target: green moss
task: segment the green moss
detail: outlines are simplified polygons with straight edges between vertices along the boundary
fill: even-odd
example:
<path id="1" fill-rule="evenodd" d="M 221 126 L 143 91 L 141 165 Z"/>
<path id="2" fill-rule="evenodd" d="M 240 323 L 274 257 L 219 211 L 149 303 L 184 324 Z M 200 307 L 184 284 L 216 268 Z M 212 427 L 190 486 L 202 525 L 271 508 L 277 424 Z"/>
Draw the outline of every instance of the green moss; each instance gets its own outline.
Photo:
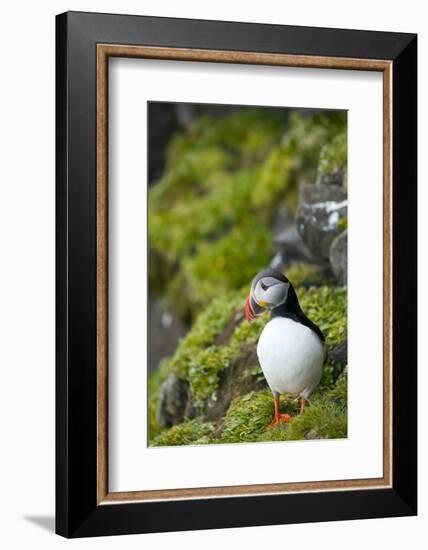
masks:
<path id="1" fill-rule="evenodd" d="M 330 391 L 317 393 L 306 406 L 303 414 L 299 414 L 299 400 L 281 397 L 281 411 L 286 412 L 293 417 L 289 424 L 283 424 L 271 429 L 269 425 L 273 417 L 273 401 L 271 392 L 267 390 L 252 392 L 234 402 L 231 406 L 224 421 L 221 433 L 216 439 L 211 439 L 210 443 L 228 443 L 274 441 L 283 441 L 307 439 L 331 439 L 347 437 L 347 378 L 345 373 L 339 379 L 336 384 Z"/>
<path id="2" fill-rule="evenodd" d="M 296 262 L 284 273 L 291 282 L 295 288 L 301 285 L 307 285 L 309 284 L 318 286 L 325 285 L 327 282 L 325 276 L 321 272 L 320 268 L 316 265 L 304 262 Z"/>
<path id="3" fill-rule="evenodd" d="M 298 440 L 310 436 L 311 439 L 326 439 L 347 438 L 347 374 L 345 373 L 340 376 L 335 385 L 330 391 L 323 391 L 319 389 L 312 396 L 309 404 L 302 415 L 295 417 L 291 425 L 291 429 L 287 435 L 287 439 Z"/>
<path id="4" fill-rule="evenodd" d="M 279 441 L 289 441 L 307 439 L 334 439 L 347 437 L 347 377 L 346 372 L 341 375 L 332 389 L 328 391 L 317 391 L 307 404 L 303 413 L 299 414 L 299 401 L 291 397 L 281 397 L 281 411 L 286 412 L 292 416 L 290 424 L 281 424 L 273 428 L 269 427 L 274 412 L 272 395 L 269 390 L 253 391 L 235 400 L 230 407 L 224 420 L 220 426 L 216 428 L 212 423 L 205 422 L 200 418 L 182 423 L 159 434 L 149 444 L 153 446 L 170 445 L 239 443 Z"/>
<path id="5" fill-rule="evenodd" d="M 251 279 L 255 272 L 262 269 L 268 262 L 273 250 L 270 231 L 262 225 L 246 222 L 235 226 L 228 234 L 214 242 L 203 242 L 197 249 L 197 253 L 184 259 L 183 264 L 183 274 L 186 281 L 188 293 L 192 296 L 192 300 L 195 305 L 201 307 L 216 296 L 229 290 L 240 288 Z"/>
<path id="6" fill-rule="evenodd" d="M 261 434 L 265 432 L 266 428 L 272 419 L 274 409 L 272 395 L 269 389 L 257 392 L 252 392 L 234 401 L 230 407 L 222 427 L 222 431 L 218 441 L 223 443 L 248 442 L 260 440 Z"/>
<path id="7" fill-rule="evenodd" d="M 255 379 L 256 382 L 261 382 L 265 381 L 265 378 L 262 370 L 259 364 L 258 365 L 252 368 L 251 367 L 250 373 Z"/>
<path id="8" fill-rule="evenodd" d="M 337 228 L 341 229 L 342 230 L 346 230 L 348 226 L 348 219 L 349 218 L 345 217 L 340 219 L 339 220 L 337 224 Z"/>
<path id="9" fill-rule="evenodd" d="M 210 176 L 214 173 L 222 173 L 230 167 L 232 160 L 230 154 L 218 147 L 209 147 L 205 149 L 198 149 L 193 147 L 184 154 L 175 158 L 173 162 L 169 161 L 173 169 L 167 170 L 163 177 L 151 188 L 149 196 L 149 203 L 151 208 L 156 208 L 161 211 L 169 208 L 178 200 L 181 202 L 190 196 L 194 196 L 197 189 L 199 192 L 211 186 Z"/>
<path id="10" fill-rule="evenodd" d="M 149 211 L 150 246 L 161 251 L 164 256 L 170 261 L 174 261 L 181 256 L 195 253 L 195 247 L 208 239 L 214 239 L 227 232 L 231 225 L 244 218 L 248 211 L 248 204 L 252 188 L 256 181 L 254 173 L 243 170 L 233 174 L 214 174 L 211 179 L 216 182 L 211 192 L 194 197 L 190 200 L 179 200 L 174 203 L 174 207 L 162 210 L 156 208 L 152 205 Z"/>
<path id="11" fill-rule="evenodd" d="M 242 296 L 235 294 L 228 294 L 221 298 L 214 300 L 208 308 L 202 313 L 197 318 L 188 334 L 181 340 L 173 357 L 167 361 L 168 367 L 182 377 L 188 380 L 189 374 L 189 370 L 193 360 L 205 349 L 213 344 L 214 340 L 222 331 L 235 310 L 242 304 Z"/>
<path id="12" fill-rule="evenodd" d="M 219 378 L 219 373 L 229 366 L 234 353 L 233 348 L 225 346 L 210 346 L 191 359 L 188 372 L 188 378 L 190 385 L 192 401 L 203 408 L 209 398 L 215 397 L 215 390 L 217 389 Z"/>
<path id="13" fill-rule="evenodd" d="M 348 390 L 348 380 L 347 367 L 337 380 L 335 385 L 330 391 L 327 395 L 327 398 L 334 401 L 343 408 L 347 408 Z"/>
<path id="14" fill-rule="evenodd" d="M 330 143 L 334 139 L 336 135 L 345 131 L 347 122 L 347 117 L 346 112 L 335 111 L 335 112 L 311 113 L 307 112 L 303 114 L 299 112 L 293 112 L 290 117 L 288 131 L 284 134 L 283 143 L 287 149 L 288 153 L 293 159 L 293 176 L 299 182 L 308 183 L 316 180 L 321 150 L 326 143 Z"/>
<path id="15" fill-rule="evenodd" d="M 287 118 L 278 111 L 266 109 L 244 109 L 220 118 L 202 117 L 186 132 L 176 135 L 168 147 L 166 169 L 161 180 L 149 189 L 149 244 L 151 249 L 149 271 L 151 288 L 167 296 L 176 313 L 184 318 L 193 319 L 219 292 L 239 288 L 250 280 L 256 271 L 266 265 L 272 253 L 272 220 L 280 205 L 294 208 L 297 198 L 297 188 L 300 181 L 315 181 L 322 146 L 326 143 L 336 144 L 335 136 L 343 133 L 346 126 L 346 113 L 330 113 L 294 112 Z"/>
<path id="16" fill-rule="evenodd" d="M 175 143 L 169 152 L 168 160 L 173 166 L 178 158 L 187 150 L 193 150 L 196 142 L 198 148 L 218 146 L 250 163 L 257 161 L 257 156 L 265 152 L 280 138 L 282 127 L 281 114 L 274 110 L 253 108 L 239 110 L 224 117 L 214 118 L 207 116 L 199 118 L 194 124 L 185 138 Z"/>
<path id="17" fill-rule="evenodd" d="M 203 444 L 209 442 L 209 438 L 212 434 L 214 430 L 213 424 L 201 421 L 200 419 L 196 419 L 184 422 L 163 432 L 150 441 L 150 446 L 170 446 Z"/>
<path id="18" fill-rule="evenodd" d="M 326 143 L 321 149 L 318 169 L 319 177 L 330 173 L 335 170 L 341 169 L 342 170 L 346 170 L 347 162 L 347 134 L 345 130 L 332 138 L 331 141 Z"/>
<path id="19" fill-rule="evenodd" d="M 150 206 L 159 209 L 167 209 L 178 201 L 185 201 L 190 197 L 196 197 L 202 192 L 216 187 L 219 179 L 215 176 L 256 164 L 280 138 L 282 120 L 272 111 L 249 109 L 236 112 L 222 118 L 200 117 L 186 133 L 177 134 L 170 143 L 167 152 L 165 175 L 150 190 Z"/>
<path id="20" fill-rule="evenodd" d="M 175 373 L 189 382 L 198 399 L 207 396 L 215 390 L 217 379 L 211 378 L 212 382 L 208 384 L 208 379 L 204 379 L 202 374 L 198 374 L 196 359 L 201 358 L 200 365 L 202 370 L 207 371 L 209 366 L 213 366 L 213 376 L 217 376 L 221 368 L 226 366 L 220 355 L 216 354 L 216 360 L 220 360 L 218 364 L 209 360 L 202 354 L 213 342 L 216 336 L 220 334 L 236 309 L 242 302 L 242 296 L 237 296 L 236 293 L 213 301 L 211 305 L 202 313 L 197 318 L 188 334 L 180 341 L 175 353 L 171 358 L 163 360 L 159 368 L 148 376 L 148 434 L 150 442 L 163 430 L 156 420 L 159 401 L 161 385 L 171 373 Z"/>
<path id="21" fill-rule="evenodd" d="M 319 389 L 322 391 L 332 388 L 337 378 L 341 371 L 341 366 L 334 366 L 328 359 L 328 351 L 327 353 L 327 359 L 323 367 L 323 371 L 322 378 L 319 385 Z"/>
<path id="22" fill-rule="evenodd" d="M 296 416 L 290 424 L 290 428 L 285 434 L 284 440 L 319 439 L 334 439 L 347 437 L 347 412 L 332 401 L 321 401 L 307 406 L 303 415 Z"/>
<path id="23" fill-rule="evenodd" d="M 321 287 L 312 287 L 305 289 L 298 289 L 297 292 L 300 304 L 303 310 L 308 317 L 319 326 L 325 336 L 327 347 L 339 343 L 345 339 L 347 335 L 347 292 L 346 288 L 330 286 L 323 286 Z"/>
<path id="24" fill-rule="evenodd" d="M 256 183 L 252 189 L 251 198 L 251 203 L 256 209 L 265 208 L 270 211 L 273 205 L 277 205 L 280 198 L 286 199 L 289 205 L 295 206 L 295 200 L 298 194 L 291 188 L 290 172 L 293 165 L 293 161 L 287 150 L 284 146 L 280 145 L 272 149 L 261 167 Z"/>

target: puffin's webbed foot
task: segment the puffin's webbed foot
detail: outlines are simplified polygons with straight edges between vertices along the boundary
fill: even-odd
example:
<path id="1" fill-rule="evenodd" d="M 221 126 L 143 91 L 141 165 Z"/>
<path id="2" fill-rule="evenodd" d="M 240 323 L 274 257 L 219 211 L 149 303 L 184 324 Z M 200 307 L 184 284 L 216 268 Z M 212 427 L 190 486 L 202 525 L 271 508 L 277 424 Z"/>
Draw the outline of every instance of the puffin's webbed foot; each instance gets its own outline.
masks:
<path id="1" fill-rule="evenodd" d="M 279 406 L 279 395 L 274 395 L 274 417 L 272 421 L 267 427 L 272 428 L 282 423 L 288 423 L 291 421 L 291 417 L 289 414 L 285 413 L 280 413 Z"/>
<path id="2" fill-rule="evenodd" d="M 271 428 L 275 427 L 282 423 L 288 423 L 290 422 L 292 418 L 289 414 L 285 413 L 278 413 L 280 414 L 274 416 L 274 418 L 270 424 L 269 423 L 268 427 Z"/>

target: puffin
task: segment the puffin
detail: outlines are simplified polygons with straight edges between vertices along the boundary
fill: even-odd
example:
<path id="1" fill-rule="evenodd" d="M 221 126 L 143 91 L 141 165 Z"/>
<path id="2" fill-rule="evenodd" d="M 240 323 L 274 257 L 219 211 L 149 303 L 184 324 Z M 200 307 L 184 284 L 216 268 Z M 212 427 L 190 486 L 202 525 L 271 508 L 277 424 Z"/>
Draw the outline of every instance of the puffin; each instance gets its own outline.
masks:
<path id="1" fill-rule="evenodd" d="M 272 393 L 274 401 L 274 418 L 269 426 L 273 427 L 283 422 L 290 423 L 291 415 L 280 412 L 280 394 L 291 394 L 300 398 L 300 415 L 303 411 L 307 400 L 321 380 L 326 353 L 324 336 L 320 328 L 305 315 L 301 308 L 293 286 L 286 276 L 276 269 L 270 268 L 257 274 L 252 281 L 250 291 L 246 300 L 245 311 L 247 320 L 251 321 L 266 311 L 270 311 L 270 318 L 260 335 L 257 346 L 257 354 L 261 368 Z"/>

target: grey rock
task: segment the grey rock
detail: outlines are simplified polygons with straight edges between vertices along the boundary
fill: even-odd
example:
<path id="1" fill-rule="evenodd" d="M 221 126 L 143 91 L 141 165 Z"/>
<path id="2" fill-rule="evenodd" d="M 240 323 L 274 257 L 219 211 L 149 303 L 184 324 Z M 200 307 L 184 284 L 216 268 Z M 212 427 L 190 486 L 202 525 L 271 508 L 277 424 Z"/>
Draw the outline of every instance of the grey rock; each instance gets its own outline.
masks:
<path id="1" fill-rule="evenodd" d="M 179 129 L 177 117 L 175 113 L 174 104 L 170 103 L 166 103 L 148 102 L 149 109 L 148 142 L 150 144 L 149 151 L 148 175 L 149 185 L 162 176 L 165 165 L 165 151 L 172 135 Z"/>
<path id="2" fill-rule="evenodd" d="M 148 317 L 148 328 L 150 336 L 150 345 L 148 351 L 148 362 L 149 370 L 154 372 L 158 367 L 161 359 L 171 356 L 174 352 L 181 337 L 183 337 L 188 329 L 184 323 L 178 318 L 170 308 L 166 307 L 160 299 L 151 296 L 149 300 Z"/>
<path id="3" fill-rule="evenodd" d="M 292 263 L 297 261 L 310 262 L 314 259 L 312 255 L 302 241 L 297 231 L 296 225 L 294 223 L 274 235 L 273 243 L 276 250 L 276 254 L 271 261 L 270 267 L 281 270 L 287 269 Z"/>
<path id="4" fill-rule="evenodd" d="M 329 257 L 332 270 L 339 285 L 347 286 L 347 240 L 348 242 L 347 234 L 347 230 L 336 237 L 333 241 L 330 247 Z"/>
<path id="5" fill-rule="evenodd" d="M 329 260 L 330 247 L 333 240 L 344 230 L 339 227 L 340 220 L 347 217 L 347 193 L 342 187 L 320 183 L 316 185 L 308 185 L 303 187 L 300 192 L 300 203 L 297 211 L 296 220 L 297 230 L 303 241 L 312 254 L 318 258 L 325 260 Z"/>
<path id="6" fill-rule="evenodd" d="M 231 404 L 237 397 L 245 395 L 252 391 L 257 391 L 267 387 L 267 383 L 263 376 L 259 377 L 253 374 L 254 370 L 259 365 L 257 355 L 256 344 L 243 344 L 239 355 L 233 360 L 228 368 L 221 371 L 218 388 L 214 395 L 208 400 L 205 414 L 205 418 L 209 421 L 218 421 L 226 415 Z"/>
<path id="7" fill-rule="evenodd" d="M 175 109 L 176 115 L 181 126 L 186 129 L 190 128 L 199 117 L 204 116 L 209 116 L 215 118 L 220 117 L 239 110 L 241 108 L 230 105 L 201 104 L 183 103 L 175 103 Z"/>
<path id="8" fill-rule="evenodd" d="M 162 385 L 160 391 L 160 396 L 157 414 L 157 420 L 162 427 L 170 427 L 179 423 L 183 420 L 188 400 L 189 390 L 188 383 L 174 374 L 171 374 Z"/>
<path id="9" fill-rule="evenodd" d="M 312 262 L 314 258 L 304 244 L 297 231 L 294 217 L 286 207 L 282 206 L 276 214 L 273 223 L 272 230 L 274 235 L 273 242 L 275 253 L 270 263 L 270 267 L 283 271 L 288 269 L 293 262 Z"/>
<path id="10" fill-rule="evenodd" d="M 196 403 L 191 400 L 190 395 L 184 412 L 184 417 L 187 419 L 192 419 L 196 418 L 202 414 L 202 409 L 200 405 Z"/>
<path id="11" fill-rule="evenodd" d="M 319 182 L 318 180 L 317 184 L 324 184 L 331 185 L 344 186 L 343 185 L 345 181 L 345 174 L 343 170 L 341 169 L 336 169 L 331 172 L 320 177 Z"/>
<path id="12" fill-rule="evenodd" d="M 331 348 L 328 353 L 328 358 L 331 363 L 335 366 L 346 367 L 348 362 L 347 353 L 348 345 L 346 339 Z"/>
<path id="13" fill-rule="evenodd" d="M 319 435 L 315 429 L 311 429 L 311 430 L 307 432 L 304 436 L 305 441 L 306 440 L 310 440 L 321 439 Z"/>

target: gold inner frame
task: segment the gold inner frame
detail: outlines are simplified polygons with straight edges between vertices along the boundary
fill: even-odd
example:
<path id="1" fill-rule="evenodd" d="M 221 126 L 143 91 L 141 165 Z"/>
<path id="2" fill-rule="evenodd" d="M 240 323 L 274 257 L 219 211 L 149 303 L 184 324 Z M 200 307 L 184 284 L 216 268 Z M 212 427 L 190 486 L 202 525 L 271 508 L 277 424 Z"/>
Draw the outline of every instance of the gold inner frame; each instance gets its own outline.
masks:
<path id="1" fill-rule="evenodd" d="M 295 55 L 157 47 L 98 44 L 97 49 L 97 363 L 97 504 L 102 505 L 111 503 L 208 498 L 301 492 L 383 488 L 392 486 L 392 61 Z M 284 483 L 142 491 L 118 492 L 109 492 L 108 485 L 108 61 L 109 57 L 123 57 L 281 66 L 376 71 L 383 72 L 383 297 L 383 477 L 366 479 Z"/>

